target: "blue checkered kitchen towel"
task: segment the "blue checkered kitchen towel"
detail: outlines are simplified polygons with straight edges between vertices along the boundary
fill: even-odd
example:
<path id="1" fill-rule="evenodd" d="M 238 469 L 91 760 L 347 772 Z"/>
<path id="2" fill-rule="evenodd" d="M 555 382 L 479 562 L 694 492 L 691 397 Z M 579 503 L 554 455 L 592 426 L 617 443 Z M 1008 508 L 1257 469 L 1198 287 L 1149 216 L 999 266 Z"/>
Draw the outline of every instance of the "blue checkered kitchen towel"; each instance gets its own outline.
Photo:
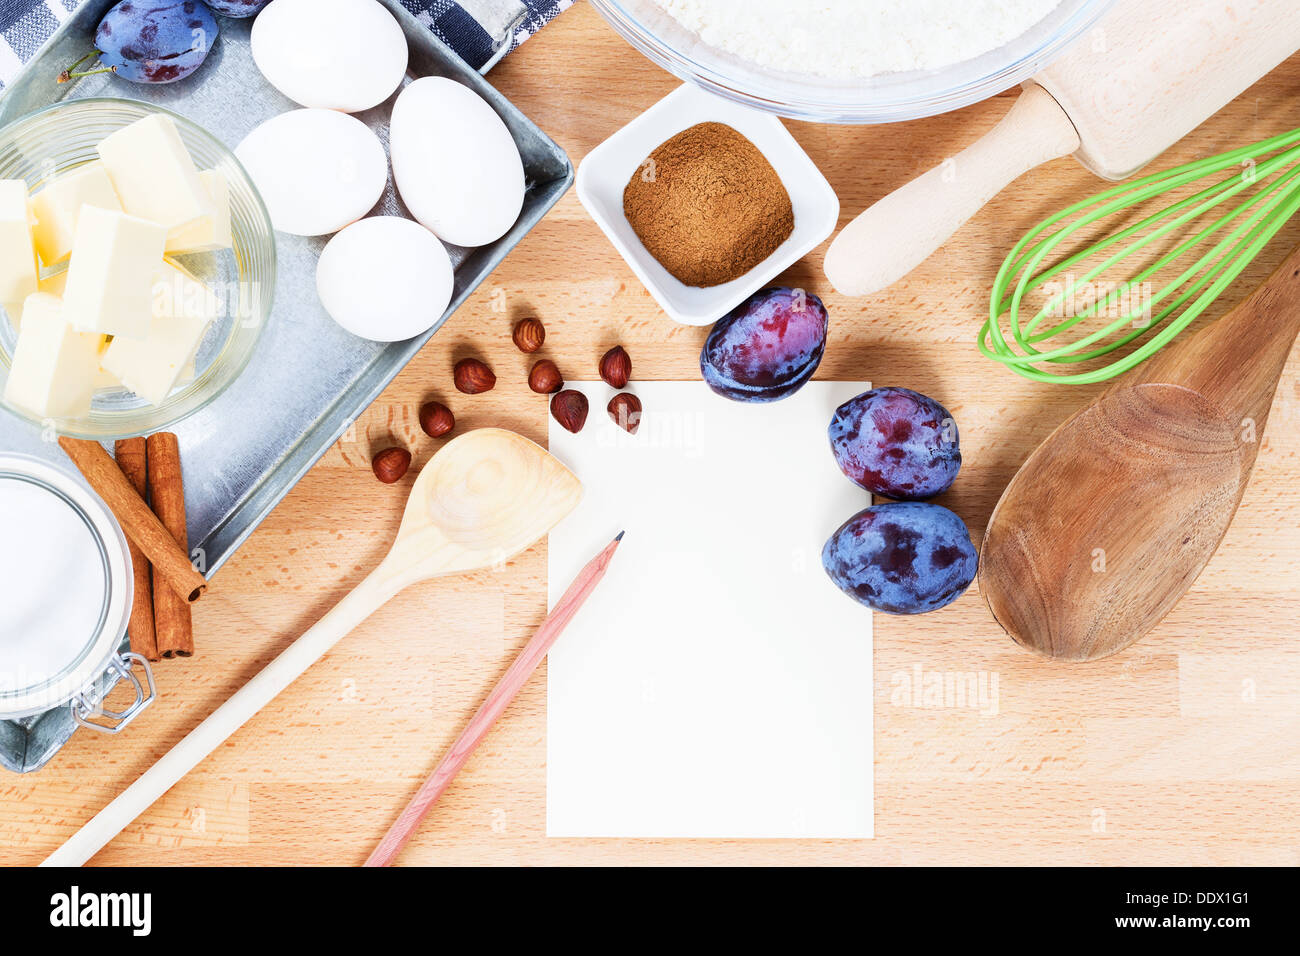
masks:
<path id="1" fill-rule="evenodd" d="M 502 25 L 513 21 L 521 6 L 526 9 L 513 31 L 511 49 L 517 46 L 565 9 L 572 5 L 573 0 L 460 0 L 400 0 L 403 4 L 476 69 L 488 61 L 494 52 L 493 37 L 502 35 Z M 12 80 L 62 22 L 86 0 L 0 0 L 0 90 Z"/>

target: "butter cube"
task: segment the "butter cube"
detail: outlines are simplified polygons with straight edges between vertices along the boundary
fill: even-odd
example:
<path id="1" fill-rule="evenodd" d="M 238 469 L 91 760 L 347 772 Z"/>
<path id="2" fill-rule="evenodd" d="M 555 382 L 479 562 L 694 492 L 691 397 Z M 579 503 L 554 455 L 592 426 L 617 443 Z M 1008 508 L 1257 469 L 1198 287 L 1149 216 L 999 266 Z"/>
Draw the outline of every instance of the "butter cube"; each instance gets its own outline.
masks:
<path id="1" fill-rule="evenodd" d="M 96 373 L 93 384 L 95 391 L 114 389 L 122 387 L 120 380 L 114 375 L 106 370 L 102 366 L 102 360 L 103 350 L 100 354 L 101 364 Z"/>
<path id="2" fill-rule="evenodd" d="M 155 319 L 179 316 L 195 319 L 200 319 L 206 323 L 216 320 L 221 314 L 222 304 L 218 296 L 180 263 L 166 256 L 157 268 L 152 289 L 152 315 Z"/>
<path id="3" fill-rule="evenodd" d="M 117 377 L 103 368 L 102 363 L 104 355 L 111 340 L 108 336 L 103 336 L 97 355 L 97 368 L 93 383 L 93 389 L 97 392 L 101 390 L 121 388 L 121 382 Z"/>
<path id="4" fill-rule="evenodd" d="M 21 180 L 2 180 L 0 184 L 0 303 L 24 303 L 27 297 L 37 291 L 38 274 L 35 249 L 32 234 L 32 220 L 26 183 Z"/>
<path id="5" fill-rule="evenodd" d="M 153 404 L 161 404 L 186 376 L 193 377 L 193 361 L 210 324 L 220 312 L 219 302 L 208 288 L 170 263 L 165 263 L 160 270 L 154 288 L 154 312 L 148 337 L 143 339 L 113 338 L 104 353 L 102 363 L 104 370 L 119 379 L 124 386 Z"/>
<path id="6" fill-rule="evenodd" d="M 97 150 L 127 214 L 160 224 L 168 233 L 191 223 L 208 213 L 209 200 L 194 163 L 184 144 L 172 119 L 162 114 L 153 114 L 114 133 L 98 144 Z"/>
<path id="7" fill-rule="evenodd" d="M 185 255 L 229 248 L 233 246 L 228 181 L 219 170 L 207 170 L 198 174 L 209 200 L 208 212 L 200 218 L 169 235 L 166 249 L 167 255 Z"/>
<path id="8" fill-rule="evenodd" d="M 122 206 L 102 163 L 94 162 L 57 178 L 32 198 L 32 209 L 37 221 L 33 233 L 37 255 L 47 267 L 64 261 L 71 255 L 77 222 L 82 208 L 87 205 L 106 210 L 122 211 Z"/>
<path id="9" fill-rule="evenodd" d="M 99 367 L 103 335 L 78 333 L 65 319 L 59 297 L 35 292 L 24 303 L 20 333 L 4 395 L 6 401 L 43 418 L 78 418 L 89 413 Z"/>
<path id="10" fill-rule="evenodd" d="M 52 274 L 39 280 L 38 291 L 56 296 L 63 299 L 66 289 L 68 272 L 66 269 L 58 273 Z"/>
<path id="11" fill-rule="evenodd" d="M 65 270 L 40 279 L 38 283 L 38 291 L 52 295 L 62 299 L 66 288 L 67 271 Z M 15 305 L 9 305 L 5 307 L 16 332 L 21 332 L 21 316 L 23 308 L 23 302 Z"/>
<path id="12" fill-rule="evenodd" d="M 83 209 L 78 221 L 64 299 L 66 315 L 79 331 L 143 338 L 149 333 L 152 310 L 151 295 L 154 278 L 166 239 L 166 231 L 157 224 L 128 215 L 87 206 Z"/>

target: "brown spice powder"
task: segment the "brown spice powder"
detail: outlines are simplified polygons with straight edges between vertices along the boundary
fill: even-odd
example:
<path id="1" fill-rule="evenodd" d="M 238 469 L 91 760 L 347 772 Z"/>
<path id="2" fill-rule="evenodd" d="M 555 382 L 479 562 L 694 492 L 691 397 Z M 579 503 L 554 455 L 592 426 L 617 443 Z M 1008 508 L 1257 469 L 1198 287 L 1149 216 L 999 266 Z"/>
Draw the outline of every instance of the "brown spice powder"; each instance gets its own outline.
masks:
<path id="1" fill-rule="evenodd" d="M 646 248 L 672 275 L 687 285 L 702 287 L 716 286 L 740 277 L 772 254 L 793 233 L 794 217 L 790 196 L 767 158 L 743 135 L 723 123 L 707 122 L 690 127 L 658 146 L 632 176 L 624 191 L 624 214 Z"/>

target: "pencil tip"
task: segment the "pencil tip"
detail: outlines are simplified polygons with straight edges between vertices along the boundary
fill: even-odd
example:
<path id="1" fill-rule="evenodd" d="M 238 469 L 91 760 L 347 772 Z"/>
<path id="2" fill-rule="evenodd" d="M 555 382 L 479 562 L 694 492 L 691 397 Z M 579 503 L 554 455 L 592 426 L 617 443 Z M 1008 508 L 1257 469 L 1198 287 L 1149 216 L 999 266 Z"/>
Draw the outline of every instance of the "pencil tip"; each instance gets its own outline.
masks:
<path id="1" fill-rule="evenodd" d="M 620 531 L 618 535 L 615 537 L 614 541 L 617 542 L 621 541 L 624 537 L 625 531 Z"/>

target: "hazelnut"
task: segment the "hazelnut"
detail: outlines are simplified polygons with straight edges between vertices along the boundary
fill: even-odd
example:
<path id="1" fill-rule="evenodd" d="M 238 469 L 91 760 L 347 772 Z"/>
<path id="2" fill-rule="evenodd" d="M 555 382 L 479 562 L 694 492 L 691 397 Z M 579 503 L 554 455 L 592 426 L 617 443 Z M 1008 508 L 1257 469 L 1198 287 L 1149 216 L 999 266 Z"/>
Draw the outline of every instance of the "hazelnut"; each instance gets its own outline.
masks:
<path id="1" fill-rule="evenodd" d="M 564 382 L 562 375 L 554 362 L 548 359 L 543 359 L 534 364 L 530 371 L 528 380 L 530 388 L 535 392 L 542 394 L 550 394 L 560 390 L 563 386 Z"/>
<path id="2" fill-rule="evenodd" d="M 626 386 L 631 376 L 631 360 L 625 349 L 621 346 L 616 346 L 605 353 L 600 361 L 599 368 L 600 377 L 608 384 L 615 389 L 621 389 Z"/>
<path id="3" fill-rule="evenodd" d="M 619 426 L 631 434 L 635 434 L 639 427 L 642 414 L 642 403 L 638 397 L 630 393 L 621 393 L 614 396 L 608 404 L 607 410 L 612 420 Z"/>
<path id="4" fill-rule="evenodd" d="M 589 403 L 587 397 L 581 392 L 572 389 L 561 391 L 555 395 L 551 403 L 551 412 L 556 421 L 567 430 L 573 433 L 579 433 L 585 424 L 589 409 Z"/>
<path id="5" fill-rule="evenodd" d="M 538 351 L 542 346 L 545 340 L 546 334 L 545 328 L 541 321 L 535 318 L 525 318 L 514 326 L 512 337 L 514 343 L 521 352 L 532 353 Z"/>
<path id="6" fill-rule="evenodd" d="M 375 455 L 372 462 L 372 469 L 379 480 L 387 484 L 392 484 L 402 479 L 408 471 L 411 461 L 411 453 L 403 448 L 393 447 L 382 451 Z"/>
<path id="7" fill-rule="evenodd" d="M 426 434 L 433 438 L 439 438 L 451 432 L 455 426 L 454 415 L 448 407 L 436 401 L 432 401 L 423 405 L 419 411 L 419 420 L 421 427 Z"/>
<path id="8" fill-rule="evenodd" d="M 454 383 L 457 389 L 466 394 L 477 394 L 489 391 L 494 387 L 496 380 L 495 373 L 483 362 L 474 358 L 465 358 L 456 363 L 454 370 Z"/>

